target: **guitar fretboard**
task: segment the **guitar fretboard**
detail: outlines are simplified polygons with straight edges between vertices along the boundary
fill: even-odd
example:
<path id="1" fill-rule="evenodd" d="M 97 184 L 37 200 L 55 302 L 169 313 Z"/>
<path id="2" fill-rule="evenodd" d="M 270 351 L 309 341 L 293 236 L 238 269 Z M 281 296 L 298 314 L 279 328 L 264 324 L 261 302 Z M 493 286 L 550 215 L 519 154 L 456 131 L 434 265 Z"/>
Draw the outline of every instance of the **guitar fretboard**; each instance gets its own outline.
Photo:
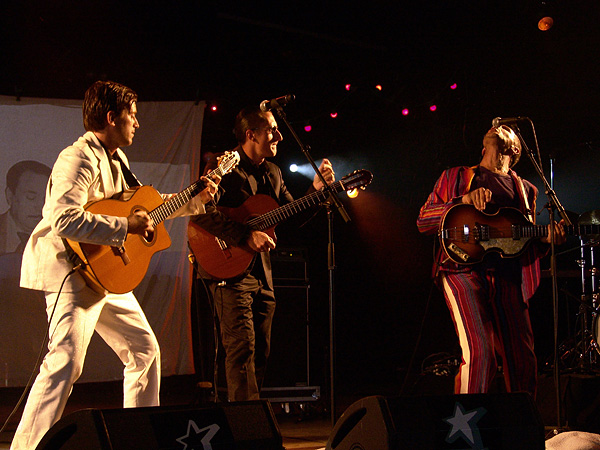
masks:
<path id="1" fill-rule="evenodd" d="M 529 237 L 533 238 L 546 237 L 548 234 L 548 229 L 546 225 L 528 225 L 524 226 L 520 225 L 513 225 L 513 235 L 517 232 L 517 236 L 512 236 L 516 238 L 523 237 Z M 564 226 L 566 234 L 572 236 L 582 236 L 600 234 L 600 224 L 582 224 L 580 225 L 576 225 Z"/>
<path id="2" fill-rule="evenodd" d="M 326 199 L 329 194 L 327 191 L 321 190 L 314 192 L 292 202 L 270 211 L 260 216 L 251 219 L 247 222 L 250 227 L 257 230 L 264 230 L 272 227 L 296 214 L 316 205 Z M 333 191 L 337 193 L 345 189 L 342 179 L 330 185 Z"/>
<path id="3" fill-rule="evenodd" d="M 198 180 L 187 188 L 182 191 L 150 212 L 149 215 L 156 224 L 160 223 L 173 213 L 190 201 L 190 200 L 201 192 L 205 186 L 203 180 Z M 222 178 L 223 171 L 220 166 L 215 169 L 206 175 L 208 178 L 215 174 Z"/>

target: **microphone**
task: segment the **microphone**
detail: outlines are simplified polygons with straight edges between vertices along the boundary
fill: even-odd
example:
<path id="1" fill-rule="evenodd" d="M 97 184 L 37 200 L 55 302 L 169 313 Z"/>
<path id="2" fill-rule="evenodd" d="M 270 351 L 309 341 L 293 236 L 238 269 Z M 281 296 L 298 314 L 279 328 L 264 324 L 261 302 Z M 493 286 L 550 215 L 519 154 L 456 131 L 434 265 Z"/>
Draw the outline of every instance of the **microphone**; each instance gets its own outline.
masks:
<path id="1" fill-rule="evenodd" d="M 492 126 L 494 127 L 498 127 L 502 125 L 506 125 L 510 126 L 516 124 L 520 122 L 529 121 L 529 117 L 524 117 L 518 116 L 520 117 L 505 118 L 497 117 L 492 120 Z"/>
<path id="2" fill-rule="evenodd" d="M 260 110 L 264 112 L 270 111 L 272 109 L 277 109 L 286 105 L 294 101 L 296 96 L 289 94 L 284 96 L 283 96 L 270 100 L 265 100 L 260 103 Z"/>

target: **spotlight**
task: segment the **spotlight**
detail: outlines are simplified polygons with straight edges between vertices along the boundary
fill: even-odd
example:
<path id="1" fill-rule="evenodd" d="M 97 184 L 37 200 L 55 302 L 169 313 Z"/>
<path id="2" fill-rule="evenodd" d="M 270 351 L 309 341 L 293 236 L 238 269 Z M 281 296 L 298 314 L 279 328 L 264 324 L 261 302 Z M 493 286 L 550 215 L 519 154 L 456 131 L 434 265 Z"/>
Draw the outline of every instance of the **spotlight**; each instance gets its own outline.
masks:
<path id="1" fill-rule="evenodd" d="M 298 166 L 295 164 L 291 164 L 289 168 L 290 171 L 294 173 L 298 171 Z"/>
<path id="2" fill-rule="evenodd" d="M 540 7 L 537 13 L 536 18 L 537 22 L 537 26 L 540 31 L 548 31 L 553 26 L 554 22 L 554 6 L 551 0 L 541 1 Z"/>
<path id="3" fill-rule="evenodd" d="M 355 189 L 350 189 L 346 191 L 348 197 L 351 198 L 355 198 L 357 197 L 359 193 L 358 189 L 354 188 Z"/>
<path id="4" fill-rule="evenodd" d="M 550 29 L 553 25 L 554 21 L 552 17 L 548 16 L 546 16 L 541 18 L 538 22 L 538 29 L 541 31 L 546 31 Z"/>

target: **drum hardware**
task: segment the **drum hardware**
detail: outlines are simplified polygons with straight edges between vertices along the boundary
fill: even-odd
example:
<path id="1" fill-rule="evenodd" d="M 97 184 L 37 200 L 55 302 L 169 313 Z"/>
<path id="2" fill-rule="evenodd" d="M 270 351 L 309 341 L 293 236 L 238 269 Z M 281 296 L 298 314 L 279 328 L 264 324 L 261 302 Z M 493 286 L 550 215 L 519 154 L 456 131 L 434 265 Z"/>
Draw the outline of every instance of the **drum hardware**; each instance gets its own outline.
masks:
<path id="1" fill-rule="evenodd" d="M 580 257 L 574 261 L 580 269 L 581 283 L 581 294 L 578 300 L 579 308 L 577 315 L 575 337 L 566 339 L 559 347 L 559 361 L 562 365 L 561 370 L 596 374 L 600 372 L 600 295 L 598 278 L 600 271 L 596 265 L 596 249 L 600 242 L 600 236 L 587 236 L 587 240 L 580 236 Z M 600 209 L 580 215 L 577 225 L 595 225 L 600 224 Z M 570 294 L 574 298 L 578 298 Z"/>

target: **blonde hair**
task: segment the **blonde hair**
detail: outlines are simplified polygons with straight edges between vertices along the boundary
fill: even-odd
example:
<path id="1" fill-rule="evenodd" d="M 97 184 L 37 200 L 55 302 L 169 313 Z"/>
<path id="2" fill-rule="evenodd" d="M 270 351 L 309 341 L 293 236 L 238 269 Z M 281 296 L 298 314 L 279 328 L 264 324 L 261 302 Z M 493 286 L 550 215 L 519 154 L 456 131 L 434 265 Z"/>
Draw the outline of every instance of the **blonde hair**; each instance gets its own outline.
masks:
<path id="1" fill-rule="evenodd" d="M 509 127 L 505 125 L 502 125 L 498 127 L 493 127 L 484 135 L 483 142 L 484 149 L 492 143 L 496 143 L 497 140 L 501 141 L 504 148 L 509 148 L 517 150 L 511 156 L 510 165 L 511 169 L 519 160 L 521 155 L 522 148 L 520 140 L 514 131 Z"/>

